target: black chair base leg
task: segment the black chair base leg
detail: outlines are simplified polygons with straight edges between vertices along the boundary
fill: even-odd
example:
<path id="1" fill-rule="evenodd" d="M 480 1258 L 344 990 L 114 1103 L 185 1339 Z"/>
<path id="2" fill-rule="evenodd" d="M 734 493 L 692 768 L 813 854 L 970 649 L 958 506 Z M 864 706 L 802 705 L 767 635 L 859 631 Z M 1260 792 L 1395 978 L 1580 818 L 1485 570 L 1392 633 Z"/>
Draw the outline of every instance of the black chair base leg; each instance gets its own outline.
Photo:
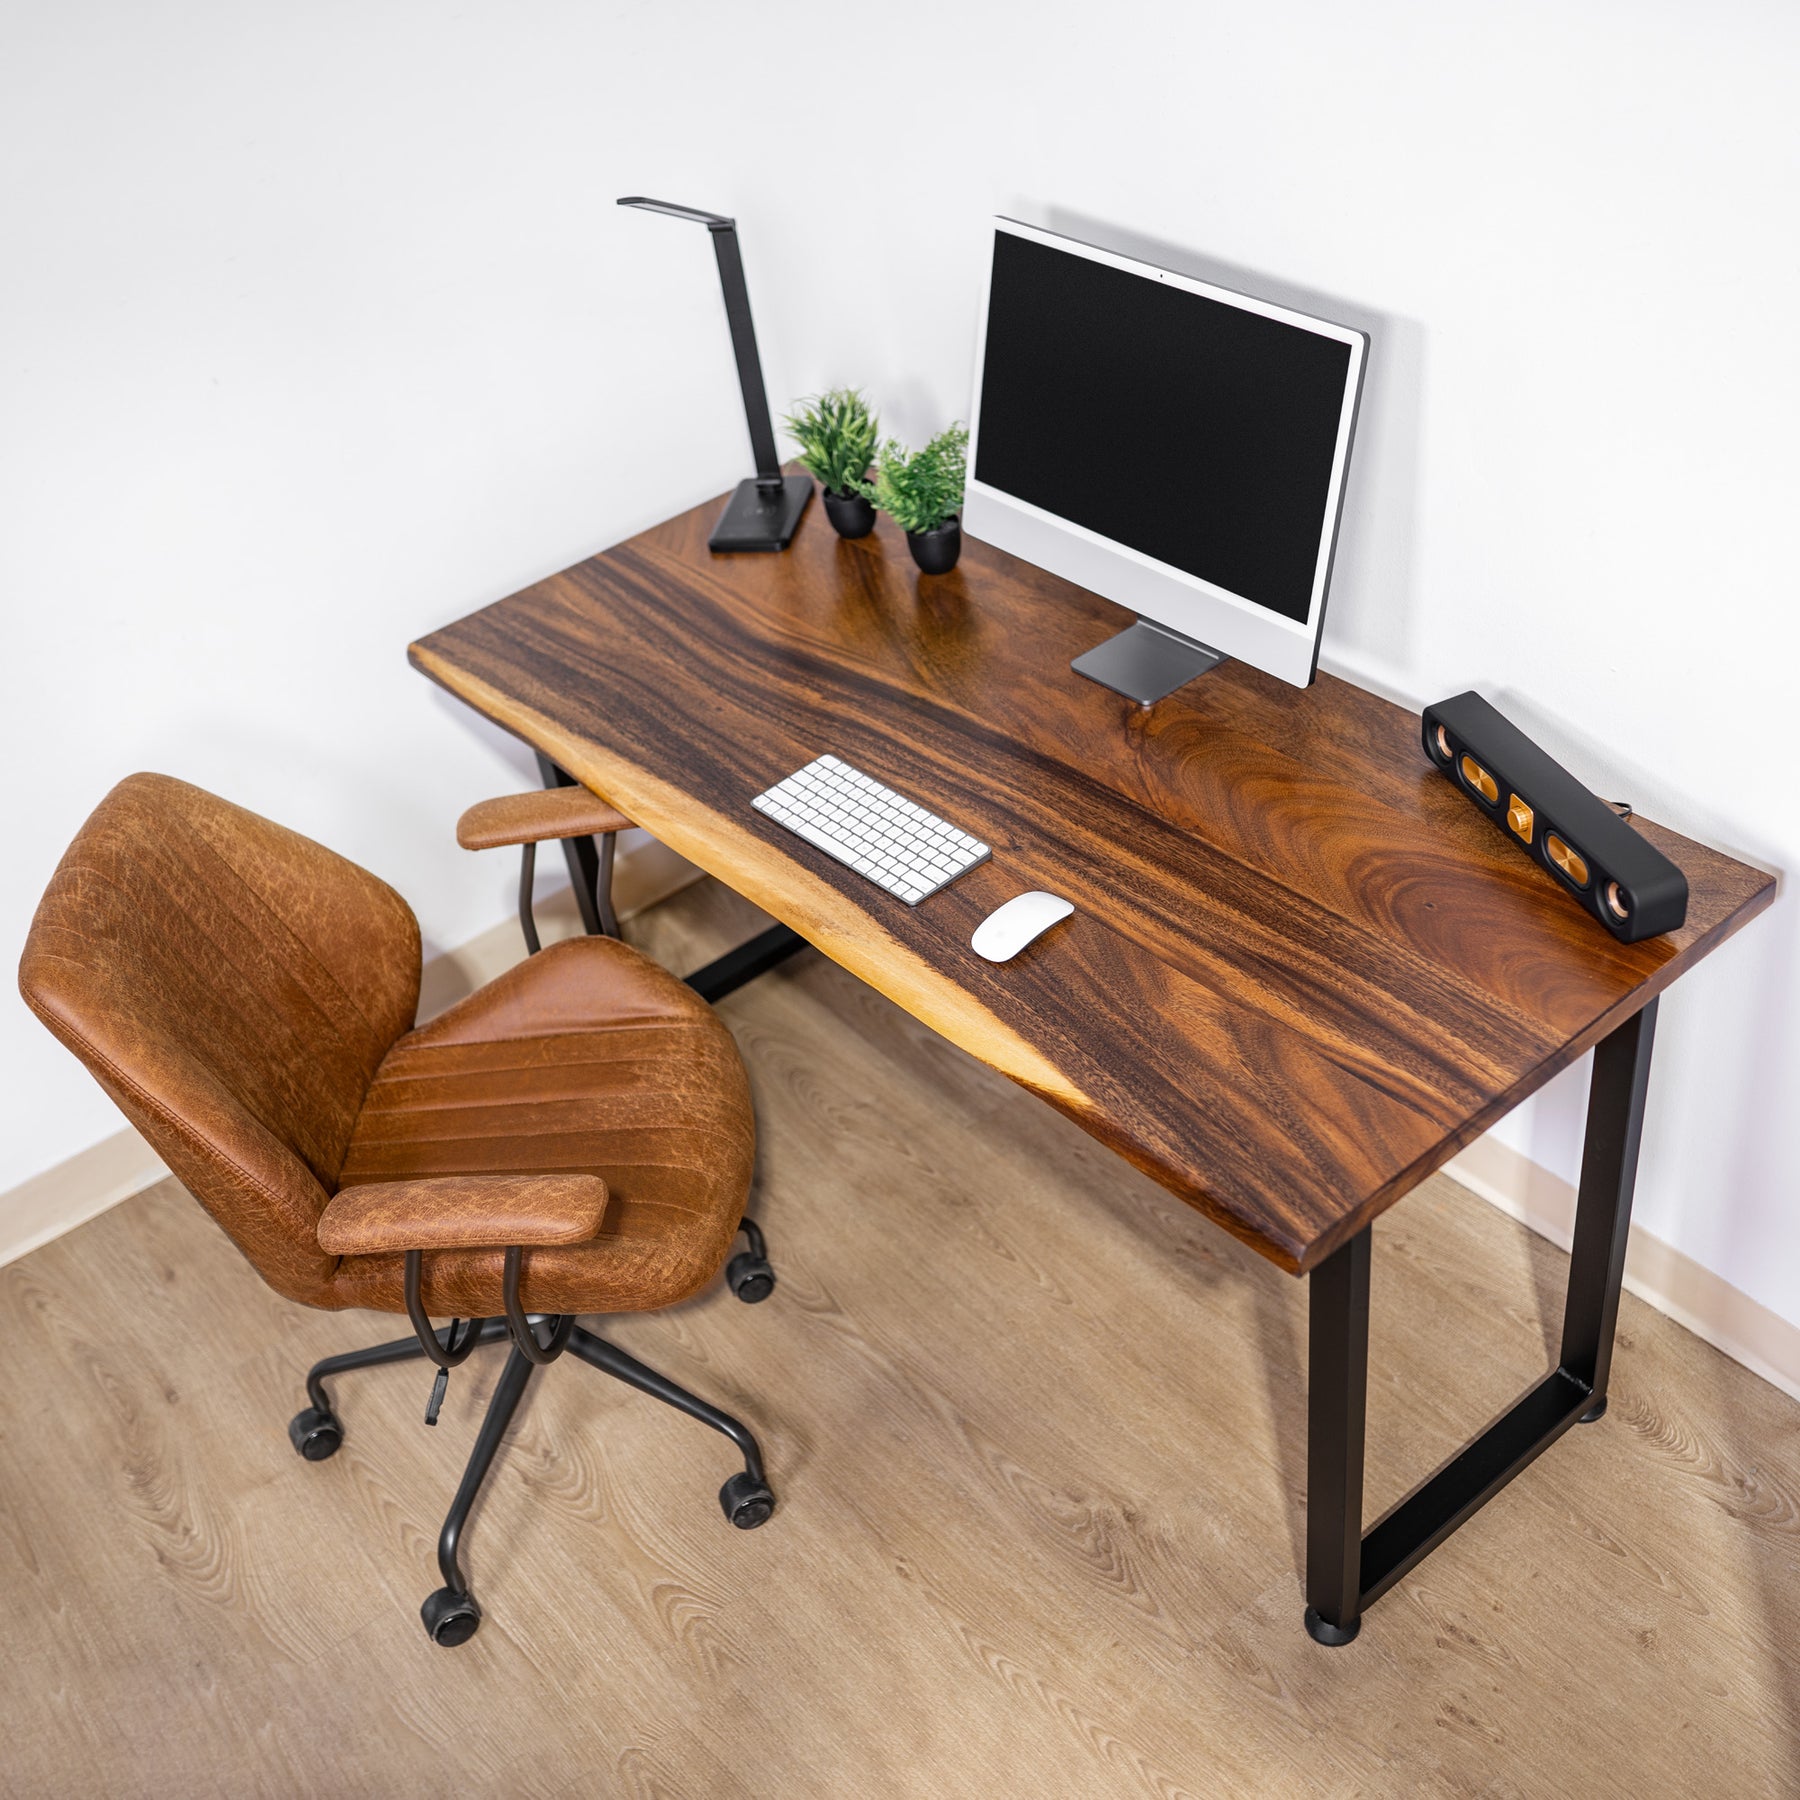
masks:
<path id="1" fill-rule="evenodd" d="M 305 1380 L 310 1405 L 291 1420 L 287 1431 L 297 1452 L 308 1460 L 323 1460 L 334 1454 L 342 1443 L 343 1427 L 333 1408 L 324 1380 L 354 1370 L 425 1357 L 423 1348 L 416 1336 L 327 1357 L 311 1367 Z M 508 1335 L 505 1320 L 489 1320 L 480 1328 L 477 1343 L 493 1342 Z"/>
<path id="2" fill-rule="evenodd" d="M 727 1519 L 740 1529 L 753 1529 L 766 1522 L 775 1508 L 775 1498 L 766 1481 L 761 1452 L 755 1436 L 740 1421 L 704 1401 L 614 1345 L 579 1326 L 569 1336 L 568 1350 L 591 1366 L 691 1416 L 729 1438 L 744 1456 L 744 1472 L 729 1478 L 720 1491 L 720 1504 Z"/>
<path id="3" fill-rule="evenodd" d="M 434 1642 L 449 1647 L 462 1644 L 474 1635 L 482 1617 L 458 1562 L 459 1540 L 472 1507 L 536 1365 L 515 1346 L 499 1379 L 460 1484 L 441 1531 L 438 1546 L 438 1563 L 445 1585 L 427 1598 L 420 1610 L 425 1629 Z"/>

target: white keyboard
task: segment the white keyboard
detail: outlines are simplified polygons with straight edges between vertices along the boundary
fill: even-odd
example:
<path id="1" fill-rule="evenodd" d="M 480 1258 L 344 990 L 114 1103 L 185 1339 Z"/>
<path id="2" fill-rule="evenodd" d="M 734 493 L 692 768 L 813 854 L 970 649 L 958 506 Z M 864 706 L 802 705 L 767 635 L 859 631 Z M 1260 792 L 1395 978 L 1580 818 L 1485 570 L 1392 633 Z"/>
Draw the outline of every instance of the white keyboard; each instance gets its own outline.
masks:
<path id="1" fill-rule="evenodd" d="M 753 799 L 754 808 L 910 905 L 915 905 L 989 857 L 991 848 L 833 756 L 822 756 Z"/>

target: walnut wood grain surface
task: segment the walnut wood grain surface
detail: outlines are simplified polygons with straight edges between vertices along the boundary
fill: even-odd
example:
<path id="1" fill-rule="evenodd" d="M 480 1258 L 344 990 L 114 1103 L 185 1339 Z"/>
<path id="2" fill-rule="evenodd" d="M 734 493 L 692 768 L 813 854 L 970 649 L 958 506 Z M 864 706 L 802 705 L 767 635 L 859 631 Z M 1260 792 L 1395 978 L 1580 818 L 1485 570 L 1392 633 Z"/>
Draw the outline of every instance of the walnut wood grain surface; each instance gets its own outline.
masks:
<path id="1" fill-rule="evenodd" d="M 1618 945 L 1423 761 L 1414 714 L 1328 675 L 1300 691 L 1232 661 L 1147 711 L 1070 672 L 1069 660 L 1129 622 L 1113 604 L 977 541 L 949 577 L 920 577 L 887 520 L 872 537 L 847 542 L 810 517 L 786 555 L 711 557 L 705 546 L 718 503 L 705 504 L 412 645 L 415 665 L 966 1050 L 1013 1077 L 1286 1270 L 1304 1272 L 1727 937 L 1773 897 L 1770 876 L 1643 820 L 1638 826 L 1686 872 L 1692 897 L 1684 929 L 1652 943 Z M 994 845 L 993 859 L 915 911 L 752 811 L 752 796 L 824 751 L 839 755 Z M 969 948 L 970 931 L 999 902 L 1035 886 L 1068 896 L 1077 913 L 1008 965 L 988 965 Z"/>

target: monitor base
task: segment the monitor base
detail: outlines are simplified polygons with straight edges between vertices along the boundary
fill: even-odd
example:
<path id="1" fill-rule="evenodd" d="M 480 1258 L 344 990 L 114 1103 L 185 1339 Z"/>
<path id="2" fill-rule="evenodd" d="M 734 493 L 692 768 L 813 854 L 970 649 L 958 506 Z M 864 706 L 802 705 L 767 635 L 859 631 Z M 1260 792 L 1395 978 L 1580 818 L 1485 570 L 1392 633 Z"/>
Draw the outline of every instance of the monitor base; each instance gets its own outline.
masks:
<path id="1" fill-rule="evenodd" d="M 757 478 L 747 478 L 738 485 L 714 527 L 707 546 L 711 552 L 775 552 L 787 549 L 813 491 L 812 479 L 804 475 L 782 476 L 780 490 L 763 490 Z"/>
<path id="2" fill-rule="evenodd" d="M 1147 708 L 1226 659 L 1224 654 L 1170 629 L 1140 618 L 1134 624 L 1072 661 L 1071 669 Z"/>

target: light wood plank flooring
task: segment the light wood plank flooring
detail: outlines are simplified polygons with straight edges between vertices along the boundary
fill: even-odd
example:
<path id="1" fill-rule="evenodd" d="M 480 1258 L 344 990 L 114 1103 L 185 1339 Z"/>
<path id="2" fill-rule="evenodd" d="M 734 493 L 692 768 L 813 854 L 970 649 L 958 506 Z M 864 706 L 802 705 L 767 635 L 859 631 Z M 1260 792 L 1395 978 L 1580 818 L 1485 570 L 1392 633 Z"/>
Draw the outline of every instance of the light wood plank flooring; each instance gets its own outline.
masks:
<path id="1" fill-rule="evenodd" d="M 503 1354 L 487 1350 L 453 1376 L 442 1426 L 423 1428 L 424 1365 L 364 1372 L 337 1385 L 348 1438 L 334 1461 L 303 1465 L 284 1437 L 310 1359 L 398 1333 L 392 1317 L 314 1314 L 274 1298 L 172 1181 L 0 1272 L 1 1791 L 15 1795 L 921 1797 L 1309 1795 L 1792 1795 L 1800 1792 L 1800 1408 L 1627 1295 L 1607 1420 L 1574 1432 L 1374 1610 L 1353 1647 L 1326 1652 L 1302 1633 L 1304 1292 L 1042 1107 L 810 953 L 724 1003 L 752 1071 L 762 1136 L 757 1201 L 781 1279 L 768 1304 L 744 1307 L 718 1285 L 675 1313 L 614 1321 L 617 1342 L 745 1417 L 762 1435 L 781 1509 L 762 1531 L 732 1532 L 713 1496 L 735 1463 L 722 1439 L 569 1360 L 539 1375 L 468 1534 L 468 1567 L 488 1620 L 464 1649 L 429 1645 L 415 1609 L 436 1582 L 431 1545 Z M 1368 1504 L 1383 1507 L 1542 1371 L 1555 1338 L 1565 1258 L 1441 1178 L 1376 1228 Z M 708 884 L 639 920 L 633 935 L 678 969 L 749 932 L 755 916 Z"/>

